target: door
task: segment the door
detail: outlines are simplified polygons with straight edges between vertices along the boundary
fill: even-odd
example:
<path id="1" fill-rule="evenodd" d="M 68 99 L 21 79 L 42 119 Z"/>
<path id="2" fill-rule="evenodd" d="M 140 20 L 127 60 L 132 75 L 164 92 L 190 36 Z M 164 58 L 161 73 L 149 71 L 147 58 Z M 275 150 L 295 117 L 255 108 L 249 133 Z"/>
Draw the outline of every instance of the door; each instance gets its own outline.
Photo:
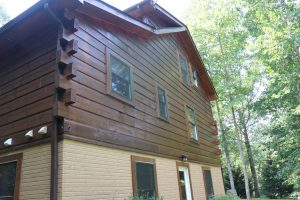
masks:
<path id="1" fill-rule="evenodd" d="M 180 166 L 178 168 L 179 178 L 180 196 L 181 198 L 179 199 L 184 200 L 192 200 L 191 186 L 190 182 L 189 171 L 188 167 Z"/>

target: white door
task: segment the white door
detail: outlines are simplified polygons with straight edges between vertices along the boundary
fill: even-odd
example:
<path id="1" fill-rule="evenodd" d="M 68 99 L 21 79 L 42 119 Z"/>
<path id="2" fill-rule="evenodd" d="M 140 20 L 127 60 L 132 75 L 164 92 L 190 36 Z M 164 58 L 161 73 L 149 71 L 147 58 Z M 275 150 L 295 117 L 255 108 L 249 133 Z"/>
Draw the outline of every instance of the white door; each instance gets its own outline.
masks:
<path id="1" fill-rule="evenodd" d="M 180 190 L 181 194 L 181 199 L 184 200 L 192 200 L 191 187 L 189 175 L 188 167 L 181 166 L 177 169 L 179 169 L 179 177 L 180 185 L 181 189 Z"/>

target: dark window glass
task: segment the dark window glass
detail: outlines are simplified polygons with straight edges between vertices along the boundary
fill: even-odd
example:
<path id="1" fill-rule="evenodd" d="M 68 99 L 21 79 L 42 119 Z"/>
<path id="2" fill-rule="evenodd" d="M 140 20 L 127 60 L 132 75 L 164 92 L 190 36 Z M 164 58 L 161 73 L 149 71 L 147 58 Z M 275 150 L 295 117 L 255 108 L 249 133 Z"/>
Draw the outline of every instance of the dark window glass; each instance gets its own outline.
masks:
<path id="1" fill-rule="evenodd" d="M 14 198 L 14 193 L 16 177 L 17 162 L 10 162 L 8 163 L 0 164 L 0 200 L 13 200 Z"/>
<path id="2" fill-rule="evenodd" d="M 193 109 L 189 107 L 187 107 L 188 124 L 188 128 L 191 139 L 192 138 L 196 140 L 198 140 L 198 136 L 196 124 L 195 118 L 195 114 Z"/>
<path id="3" fill-rule="evenodd" d="M 209 200 L 212 199 L 213 199 L 214 193 L 213 184 L 212 180 L 211 171 L 209 170 L 204 170 L 204 174 L 205 182 L 206 192 Z"/>
<path id="4" fill-rule="evenodd" d="M 180 189 L 181 193 L 181 199 L 183 200 L 187 200 L 186 193 L 186 185 L 184 171 L 179 171 L 180 184 L 181 190 Z"/>
<path id="5" fill-rule="evenodd" d="M 139 196 L 150 197 L 156 197 L 156 183 L 154 171 L 154 165 L 149 163 L 136 162 L 136 183 L 137 193 Z"/>
<path id="6" fill-rule="evenodd" d="M 110 55 L 111 84 L 111 90 L 116 93 L 126 98 L 131 99 L 131 82 L 130 67 L 128 66 L 123 62 L 118 59 L 112 55 Z"/>
<path id="7" fill-rule="evenodd" d="M 158 87 L 158 96 L 159 112 L 160 116 L 166 119 L 167 117 L 168 119 L 168 111 L 166 98 L 166 94 L 165 92 L 162 88 Z"/>
<path id="8" fill-rule="evenodd" d="M 189 85 L 189 75 L 188 68 L 188 64 L 186 59 L 180 55 L 180 66 L 183 80 L 186 85 Z"/>
<path id="9" fill-rule="evenodd" d="M 193 73 L 193 84 L 197 87 L 199 87 L 199 78 L 198 74 L 196 70 L 194 70 Z"/>

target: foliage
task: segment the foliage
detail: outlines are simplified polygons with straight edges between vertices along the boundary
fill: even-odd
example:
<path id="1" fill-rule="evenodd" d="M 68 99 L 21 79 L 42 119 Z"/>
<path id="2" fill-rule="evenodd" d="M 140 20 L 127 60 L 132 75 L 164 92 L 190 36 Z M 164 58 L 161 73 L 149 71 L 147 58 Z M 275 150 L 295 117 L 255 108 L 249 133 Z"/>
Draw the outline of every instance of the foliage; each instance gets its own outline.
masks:
<path id="1" fill-rule="evenodd" d="M 131 195 L 131 196 L 125 199 L 126 200 L 163 200 L 163 197 L 151 197 L 143 196 Z"/>
<path id="2" fill-rule="evenodd" d="M 267 1 L 255 0 L 212 0 L 208 1 L 192 0 L 186 18 L 186 22 L 196 43 L 196 45 L 209 72 L 219 95 L 220 114 L 223 121 L 231 156 L 235 165 L 240 164 L 236 143 L 236 138 L 230 108 L 235 107 L 240 130 L 242 133 L 244 121 L 249 134 L 258 175 L 262 175 L 266 160 L 271 157 L 280 166 L 277 170 L 276 176 L 287 177 L 286 183 L 295 184 L 296 188 L 300 189 L 300 69 L 300 55 L 297 55 L 296 47 L 300 45 L 300 1 L 271 0 Z M 221 147 L 225 146 L 221 142 Z"/>
<path id="3" fill-rule="evenodd" d="M 265 195 L 270 198 L 274 198 L 274 199 L 286 197 L 292 193 L 294 189 L 293 190 L 293 185 L 286 182 L 286 178 L 282 177 L 278 172 L 279 172 L 279 166 L 278 166 L 270 160 L 265 165 L 262 174 L 262 187 Z"/>
<path id="4" fill-rule="evenodd" d="M 1 5 L 0 3 L 0 27 L 5 24 L 5 23 L 9 21 L 9 16 L 7 14 L 5 10 Z"/>
<path id="5" fill-rule="evenodd" d="M 246 198 L 246 193 L 244 185 L 244 179 L 241 168 L 240 166 L 235 166 L 232 168 L 232 172 L 234 177 L 234 182 L 237 194 L 240 198 Z M 224 169 L 224 174 L 223 172 L 224 178 L 224 185 L 226 190 L 229 190 L 230 188 L 230 186 L 228 174 Z M 249 178 L 250 192 L 251 194 L 253 191 L 253 182 L 252 178 Z"/>
<path id="6" fill-rule="evenodd" d="M 226 194 L 228 195 L 216 196 L 215 195 L 214 200 L 240 200 L 240 198 L 235 195 L 231 194 Z"/>

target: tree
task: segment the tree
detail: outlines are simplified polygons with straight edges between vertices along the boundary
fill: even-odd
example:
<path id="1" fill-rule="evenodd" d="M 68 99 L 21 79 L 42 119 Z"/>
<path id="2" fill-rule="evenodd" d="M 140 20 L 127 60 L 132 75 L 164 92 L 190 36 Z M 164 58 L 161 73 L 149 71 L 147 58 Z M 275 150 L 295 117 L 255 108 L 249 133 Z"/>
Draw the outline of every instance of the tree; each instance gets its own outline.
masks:
<path id="1" fill-rule="evenodd" d="M 263 170 L 262 177 L 262 187 L 265 195 L 270 198 L 274 199 L 286 197 L 293 192 L 293 185 L 287 183 L 285 178 L 279 175 L 279 167 L 271 160 L 269 160 L 265 165 Z"/>
<path id="2" fill-rule="evenodd" d="M 0 5 L 0 27 L 4 25 L 5 23 L 9 21 L 9 17 L 6 12 L 4 8 Z"/>
<path id="3" fill-rule="evenodd" d="M 248 0 L 247 26 L 253 37 L 253 41 L 250 47 L 256 55 L 254 59 L 265 67 L 264 77 L 266 83 L 264 91 L 254 107 L 261 116 L 269 118 L 268 122 L 269 131 L 265 134 L 271 141 L 269 148 L 270 154 L 276 154 L 276 159 L 280 165 L 278 173 L 285 177 L 289 177 L 288 181 L 296 184 L 300 189 L 300 140 L 300 117 L 297 111 L 300 100 L 300 66 L 300 61 L 295 48 L 300 45 L 300 4 L 286 1 L 270 1 Z"/>
<path id="4" fill-rule="evenodd" d="M 226 119 L 223 122 L 219 120 L 224 128 L 221 127 L 222 137 L 227 126 L 231 130 L 237 146 L 243 171 L 245 183 L 245 188 L 248 200 L 250 196 L 247 171 L 247 163 L 244 156 L 244 150 L 241 135 L 243 129 L 241 129 L 239 116 L 236 114 L 241 110 L 246 110 L 245 106 L 250 106 L 245 103 L 248 96 L 252 96 L 255 87 L 256 81 L 259 76 L 257 67 L 254 62 L 249 62 L 252 56 L 247 49 L 248 41 L 251 36 L 244 24 L 245 13 L 243 9 L 245 2 L 237 0 L 224 1 L 220 0 L 206 1 L 198 1 L 194 0 L 187 16 L 187 21 L 193 37 L 196 42 L 198 48 L 209 71 L 220 97 L 218 104 L 224 110 L 219 118 Z M 221 140 L 226 153 L 226 140 Z M 258 187 L 258 183 L 256 183 L 256 188 L 257 196 L 259 196 Z M 227 166 L 230 161 L 226 155 Z M 248 151 L 249 157 L 252 156 L 250 151 Z M 230 171 L 230 166 L 226 168 Z"/>

